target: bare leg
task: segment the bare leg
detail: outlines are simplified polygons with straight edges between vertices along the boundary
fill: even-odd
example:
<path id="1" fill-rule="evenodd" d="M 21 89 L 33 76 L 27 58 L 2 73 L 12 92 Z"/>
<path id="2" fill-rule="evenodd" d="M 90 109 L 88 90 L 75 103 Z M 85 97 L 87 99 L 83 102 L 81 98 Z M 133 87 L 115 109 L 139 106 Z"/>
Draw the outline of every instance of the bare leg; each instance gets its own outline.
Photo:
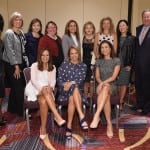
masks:
<path id="1" fill-rule="evenodd" d="M 75 111 L 75 105 L 73 100 L 73 96 L 70 96 L 69 100 L 68 109 L 68 119 L 67 126 L 70 130 L 72 128 L 72 124 L 73 118 Z"/>
<path id="2" fill-rule="evenodd" d="M 88 95 L 88 94 L 89 90 L 88 92 L 89 87 L 89 83 L 87 82 L 85 82 L 84 85 L 84 93 L 87 99 Z"/>
<path id="3" fill-rule="evenodd" d="M 55 119 L 59 126 L 60 126 L 65 123 L 65 122 L 60 115 L 57 110 L 55 105 L 54 98 L 52 95 L 53 94 L 48 94 L 44 95 L 44 97 L 45 98 L 48 105 L 52 112 L 53 112 Z"/>
<path id="4" fill-rule="evenodd" d="M 124 86 L 120 86 L 120 92 L 119 97 L 120 95 L 120 110 L 124 109 L 123 108 L 124 98 L 126 93 L 127 87 L 126 85 L 122 85 Z"/>
<path id="5" fill-rule="evenodd" d="M 94 97 L 93 96 L 94 90 L 94 83 L 92 82 L 90 82 L 90 98 Z"/>
<path id="6" fill-rule="evenodd" d="M 103 86 L 101 91 L 99 95 L 98 94 L 97 103 L 97 109 L 92 121 L 91 125 L 89 126 L 92 128 L 97 128 L 100 118 L 100 114 L 104 107 L 104 105 L 105 105 L 109 95 L 110 95 L 110 86 L 106 86 L 108 85 L 104 86 Z"/>
<path id="7" fill-rule="evenodd" d="M 110 101 L 110 97 L 109 95 L 104 106 L 104 111 L 107 123 L 107 136 L 110 138 L 114 137 L 113 136 L 113 130 L 111 120 L 111 106 Z"/>
<path id="8" fill-rule="evenodd" d="M 39 99 L 40 112 L 41 120 L 41 127 L 40 131 L 41 133 L 39 134 L 44 135 L 46 134 L 46 126 L 48 114 L 48 106 L 46 101 L 43 96 L 39 96 L 38 100 Z"/>

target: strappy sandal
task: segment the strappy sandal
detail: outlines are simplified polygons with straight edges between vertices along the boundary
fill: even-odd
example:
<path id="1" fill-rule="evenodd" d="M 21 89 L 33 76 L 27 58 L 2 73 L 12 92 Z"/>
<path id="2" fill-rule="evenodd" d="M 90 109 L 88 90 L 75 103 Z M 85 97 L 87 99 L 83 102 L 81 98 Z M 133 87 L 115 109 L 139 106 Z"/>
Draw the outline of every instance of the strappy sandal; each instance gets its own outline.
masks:
<path id="1" fill-rule="evenodd" d="M 82 130 L 87 130 L 88 129 L 88 125 L 83 125 L 84 122 L 86 122 L 86 118 L 84 116 L 80 121 L 80 126 Z"/>
<path id="2" fill-rule="evenodd" d="M 65 130 L 66 132 L 66 136 L 67 140 L 70 140 L 72 137 L 72 129 L 71 129 L 67 127 Z M 67 133 L 68 133 L 68 134 L 67 135 Z"/>

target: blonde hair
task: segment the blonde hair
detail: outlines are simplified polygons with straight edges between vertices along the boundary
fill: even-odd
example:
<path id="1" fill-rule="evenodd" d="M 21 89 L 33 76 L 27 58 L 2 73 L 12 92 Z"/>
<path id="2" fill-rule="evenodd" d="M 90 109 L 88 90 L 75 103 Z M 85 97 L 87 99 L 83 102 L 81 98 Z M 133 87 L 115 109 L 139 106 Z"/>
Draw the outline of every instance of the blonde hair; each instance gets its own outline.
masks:
<path id="1" fill-rule="evenodd" d="M 17 18 L 21 18 L 22 22 L 21 28 L 23 25 L 23 18 L 21 14 L 22 13 L 16 12 L 15 12 L 11 15 L 9 23 L 9 27 L 11 28 L 15 25 L 13 25 L 15 19 Z"/>
<path id="2" fill-rule="evenodd" d="M 80 48 L 74 45 L 70 47 L 68 51 L 68 61 L 71 61 L 70 57 L 70 53 L 72 49 L 75 49 L 78 54 L 79 58 L 78 59 L 79 62 L 81 62 L 81 50 L 79 49 Z"/>
<path id="3" fill-rule="evenodd" d="M 94 24 L 90 21 L 89 21 L 85 23 L 83 27 L 83 35 L 87 34 L 85 33 L 85 29 L 87 25 L 91 25 L 93 29 L 93 33 L 91 34 L 95 35 L 95 28 Z"/>

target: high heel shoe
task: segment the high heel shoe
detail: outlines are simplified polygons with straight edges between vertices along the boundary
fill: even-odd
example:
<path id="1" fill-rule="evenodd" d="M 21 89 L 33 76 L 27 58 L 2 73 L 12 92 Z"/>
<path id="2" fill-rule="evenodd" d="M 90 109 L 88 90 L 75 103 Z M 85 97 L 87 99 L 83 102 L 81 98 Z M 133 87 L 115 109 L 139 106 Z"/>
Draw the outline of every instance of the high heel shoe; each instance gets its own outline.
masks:
<path id="1" fill-rule="evenodd" d="M 111 139 L 113 136 L 113 128 L 111 126 L 111 132 L 112 133 L 108 132 L 108 126 L 107 129 L 107 133 L 106 131 L 107 137 Z"/>
<path id="2" fill-rule="evenodd" d="M 67 121 L 63 120 L 59 122 L 55 119 L 57 118 L 54 118 L 55 122 L 59 125 L 57 126 L 63 126 L 66 122 Z"/>
<path id="3" fill-rule="evenodd" d="M 41 128 L 40 131 L 40 136 L 39 137 L 40 139 L 46 147 L 47 148 L 51 150 L 56 150 L 50 142 L 48 135 L 49 134 L 41 134 Z"/>
<path id="4" fill-rule="evenodd" d="M 100 119 L 98 119 L 96 123 L 93 121 L 92 122 L 90 125 L 91 130 L 92 129 L 96 129 L 97 128 L 100 121 Z"/>

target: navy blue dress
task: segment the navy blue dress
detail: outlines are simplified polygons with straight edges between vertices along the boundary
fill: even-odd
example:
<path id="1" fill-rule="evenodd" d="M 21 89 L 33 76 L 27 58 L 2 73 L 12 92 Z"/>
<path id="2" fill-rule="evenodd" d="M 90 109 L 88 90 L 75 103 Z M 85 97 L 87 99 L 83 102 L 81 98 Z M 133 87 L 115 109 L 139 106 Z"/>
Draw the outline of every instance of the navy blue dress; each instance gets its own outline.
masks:
<path id="1" fill-rule="evenodd" d="M 25 34 L 26 40 L 26 42 L 25 49 L 29 60 L 29 64 L 31 67 L 32 63 L 33 63 L 37 61 L 37 55 L 38 47 L 39 39 L 43 36 L 41 33 L 39 38 L 37 38 L 33 37 L 32 32 L 29 32 Z"/>
<path id="2" fill-rule="evenodd" d="M 64 61 L 61 65 L 58 70 L 58 80 L 57 78 L 59 93 L 58 100 L 62 101 L 66 101 L 70 99 L 69 98 L 72 94 L 76 86 L 79 90 L 82 98 L 82 101 L 85 101 L 85 98 L 83 94 L 83 85 L 85 78 L 86 74 L 86 70 L 87 68 L 85 63 L 81 62 L 78 64 L 74 64 L 70 62 L 66 61 Z M 64 91 L 63 84 L 65 82 L 69 81 L 67 82 L 71 81 L 75 81 L 76 83 L 77 84 L 73 84 L 68 91 Z"/>

